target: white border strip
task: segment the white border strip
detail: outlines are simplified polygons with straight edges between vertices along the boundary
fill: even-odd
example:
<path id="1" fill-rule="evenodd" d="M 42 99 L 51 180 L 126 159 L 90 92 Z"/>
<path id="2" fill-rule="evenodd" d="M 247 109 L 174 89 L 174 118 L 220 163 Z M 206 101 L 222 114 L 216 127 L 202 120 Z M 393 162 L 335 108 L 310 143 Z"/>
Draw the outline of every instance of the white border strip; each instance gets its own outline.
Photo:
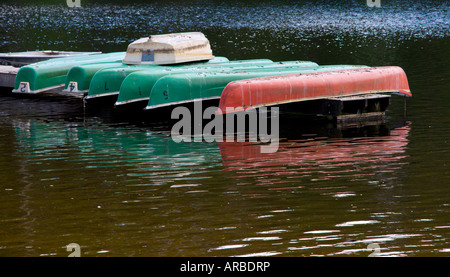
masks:
<path id="1" fill-rule="evenodd" d="M 177 105 L 199 101 L 211 100 L 220 99 L 220 96 L 213 96 L 211 97 L 199 98 L 172 102 L 164 104 L 152 105 L 153 106 L 148 106 L 143 110 L 149 110 L 158 108 L 171 106 L 173 105 Z"/>
<path id="2" fill-rule="evenodd" d="M 129 100 L 117 102 L 114 104 L 117 106 L 133 103 L 147 100 L 148 102 L 149 98 L 150 97 L 144 97 L 142 98 L 141 98 Z"/>
<path id="3" fill-rule="evenodd" d="M 92 95 L 88 95 L 84 98 L 87 100 L 95 98 L 105 97 L 108 96 L 118 95 L 119 93 L 118 91 L 116 92 L 105 93 Z"/>

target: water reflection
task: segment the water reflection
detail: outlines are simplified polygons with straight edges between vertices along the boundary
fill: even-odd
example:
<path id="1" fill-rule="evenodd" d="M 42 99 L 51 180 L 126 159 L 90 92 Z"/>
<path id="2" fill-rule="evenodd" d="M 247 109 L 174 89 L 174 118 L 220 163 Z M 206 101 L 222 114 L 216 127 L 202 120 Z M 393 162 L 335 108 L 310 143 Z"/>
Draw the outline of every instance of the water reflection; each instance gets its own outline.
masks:
<path id="1" fill-rule="evenodd" d="M 324 137 L 317 134 L 305 134 L 299 139 L 290 139 L 280 143 L 279 150 L 275 153 L 261 153 L 259 144 L 233 142 L 219 143 L 224 170 L 240 192 L 252 193 L 247 195 L 259 200 L 260 205 L 268 205 L 267 200 L 274 206 L 283 202 L 289 203 L 289 208 L 255 213 L 255 221 L 261 221 L 256 226 L 266 226 L 269 220 L 271 228 L 234 240 L 234 244 L 222 245 L 211 250 L 217 253 L 231 253 L 229 249 L 235 247 L 246 249 L 241 256 L 298 255 L 318 256 L 329 255 L 353 255 L 366 256 L 370 254 L 369 243 L 382 244 L 380 256 L 403 256 L 412 254 L 415 250 L 397 246 L 407 244 L 414 248 L 421 244 L 420 240 L 430 236 L 416 231 L 398 233 L 397 224 L 405 221 L 406 215 L 402 213 L 402 197 L 410 198 L 410 194 L 402 192 L 403 172 L 409 165 L 407 152 L 412 124 L 406 121 L 403 125 L 391 129 L 379 128 L 378 134 L 372 132 L 372 136 L 348 136 L 348 131 L 335 132 L 339 137 Z M 253 251 L 263 244 L 275 251 L 264 252 Z M 289 225 L 277 224 L 288 219 Z"/>
<path id="2" fill-rule="evenodd" d="M 134 127 L 121 127 L 113 126 L 106 128 L 98 122 L 94 125 L 95 119 L 88 124 L 77 122 L 55 122 L 45 123 L 34 120 L 21 120 L 17 119 L 12 121 L 17 141 L 17 150 L 23 158 L 28 159 L 27 166 L 37 165 L 42 166 L 46 165 L 45 172 L 59 172 L 63 170 L 69 170 L 73 167 L 77 168 L 81 174 L 86 171 L 95 170 L 99 172 L 106 171 L 108 179 L 127 176 L 126 181 L 128 183 L 145 178 L 150 182 L 154 177 L 161 185 L 167 180 L 171 182 L 176 181 L 178 176 L 186 176 L 195 174 L 189 170 L 194 166 L 198 171 L 207 169 L 210 163 L 216 161 L 220 158 L 219 153 L 214 144 L 182 143 L 175 143 L 167 134 L 154 132 L 149 129 Z M 63 168 L 65 163 L 68 168 Z"/>
<path id="3" fill-rule="evenodd" d="M 381 244 L 383 256 L 409 255 L 417 249 L 431 248 L 443 243 L 443 234 L 449 226 L 430 215 L 417 214 L 411 227 L 404 223 L 410 218 L 402 202 L 415 197 L 403 185 L 405 177 L 402 172 L 409 166 L 409 135 L 414 124 L 408 123 L 390 129 L 385 124 L 345 129 L 325 127 L 320 130 L 299 129 L 283 138 L 277 153 L 260 154 L 260 145 L 245 143 L 176 143 L 166 134 L 149 128 L 104 121 L 96 117 L 69 121 L 57 119 L 53 121 L 45 121 L 35 117 L 19 116 L 0 125 L 2 137 L 1 152 L 11 156 L 0 161 L 6 171 L 2 176 L 5 195 L 1 196 L 5 213 L 1 220 L 6 233 L 1 247 L 10 255 L 49 256 L 66 254 L 62 247 L 74 241 L 82 245 L 82 256 L 178 256 L 201 255 L 226 256 L 319 255 L 369 255 L 367 244 L 375 243 Z M 402 243 L 409 245 L 411 250 L 405 249 Z"/>
<path id="4" fill-rule="evenodd" d="M 2 139 L 0 153 L 12 153 L 10 157 L 0 161 L 3 170 L 1 178 L 7 195 L 2 195 L 4 216 L 0 219 L 5 232 L 0 246 L 11 255 L 29 255 L 34 256 L 65 255 L 61 247 L 75 240 L 81 245 L 85 255 L 108 254 L 111 248 L 120 247 L 131 256 L 143 249 L 132 250 L 120 243 L 107 243 L 111 240 L 123 240 L 122 234 L 112 235 L 119 229 L 130 235 L 139 236 L 139 229 L 159 230 L 163 233 L 167 222 L 163 218 L 177 212 L 170 203 L 179 202 L 184 194 L 201 194 L 206 190 L 201 187 L 219 165 L 220 154 L 215 144 L 182 144 L 173 142 L 166 134 L 156 133 L 147 129 L 130 126 L 108 126 L 99 119 L 93 118 L 80 122 L 55 121 L 45 122 L 34 119 L 25 119 L 15 118 L 10 125 L 0 124 L 1 133 L 9 139 Z M 111 238 L 107 239 L 102 235 L 97 236 L 99 241 L 91 240 L 94 233 L 103 233 Z M 16 239 L 20 237 L 26 241 L 26 246 Z M 146 212 L 153 215 L 148 218 L 140 218 L 146 216 Z M 139 237 L 136 241 L 145 242 Z M 23 253 L 25 246 L 28 254 Z"/>
<path id="5" fill-rule="evenodd" d="M 389 182 L 399 177 L 392 174 L 405 165 L 404 158 L 408 156 L 405 152 L 408 144 L 408 137 L 411 127 L 409 122 L 405 126 L 393 129 L 383 136 L 335 138 L 304 134 L 298 139 L 292 139 L 280 142 L 278 151 L 274 153 L 261 153 L 260 149 L 261 145 L 244 142 L 227 142 L 219 143 L 220 150 L 225 170 L 234 172 L 231 178 L 243 179 L 252 178 L 259 185 L 263 185 L 272 190 L 281 189 L 299 189 L 312 183 L 335 179 L 344 179 L 349 182 L 360 181 L 383 182 L 384 186 L 389 186 Z M 340 190 L 333 192 L 322 192 L 335 197 L 346 197 L 354 195 L 354 192 L 345 190 L 346 186 L 342 186 Z M 386 131 L 383 127 L 382 134 Z"/>

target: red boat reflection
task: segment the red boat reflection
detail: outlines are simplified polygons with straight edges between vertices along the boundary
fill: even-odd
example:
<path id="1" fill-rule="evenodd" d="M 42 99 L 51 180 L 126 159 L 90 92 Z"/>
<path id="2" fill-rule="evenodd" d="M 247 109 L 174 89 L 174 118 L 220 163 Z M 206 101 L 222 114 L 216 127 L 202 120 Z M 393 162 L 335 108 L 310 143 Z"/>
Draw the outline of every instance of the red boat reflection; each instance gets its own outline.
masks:
<path id="1" fill-rule="evenodd" d="M 307 182 L 327 180 L 334 178 L 348 178 L 348 180 L 371 179 L 369 176 L 392 173 L 402 165 L 402 161 L 407 155 L 405 151 L 408 144 L 408 135 L 410 131 L 410 122 L 406 125 L 389 131 L 389 135 L 366 137 L 335 138 L 313 137 L 305 136 L 301 139 L 291 140 L 279 143 L 278 151 L 274 153 L 261 153 L 261 145 L 249 142 L 221 142 L 219 146 L 225 171 L 233 171 L 231 178 L 255 177 L 265 184 L 284 183 L 288 182 L 297 183 L 306 178 Z"/>

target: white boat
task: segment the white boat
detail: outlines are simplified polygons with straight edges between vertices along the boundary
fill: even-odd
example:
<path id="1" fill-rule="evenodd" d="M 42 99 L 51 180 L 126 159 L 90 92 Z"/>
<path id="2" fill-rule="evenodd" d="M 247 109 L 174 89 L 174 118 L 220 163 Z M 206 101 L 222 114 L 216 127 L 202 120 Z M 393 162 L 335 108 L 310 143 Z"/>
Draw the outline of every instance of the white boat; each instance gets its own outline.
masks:
<path id="1" fill-rule="evenodd" d="M 152 64 L 165 65 L 199 61 L 206 61 L 214 58 L 208 39 L 200 32 L 188 32 L 184 33 L 179 33 L 156 35 L 151 35 L 150 37 L 142 38 L 132 43 L 128 46 L 125 58 L 123 59 L 123 63 L 131 65 L 142 64 Z"/>
<path id="2" fill-rule="evenodd" d="M 32 51 L 20 52 L 0 53 L 0 65 L 19 67 L 30 64 L 47 60 L 56 58 L 83 55 L 99 54 L 102 52 L 87 52 L 65 51 L 60 51 L 46 50 L 44 51 Z"/>

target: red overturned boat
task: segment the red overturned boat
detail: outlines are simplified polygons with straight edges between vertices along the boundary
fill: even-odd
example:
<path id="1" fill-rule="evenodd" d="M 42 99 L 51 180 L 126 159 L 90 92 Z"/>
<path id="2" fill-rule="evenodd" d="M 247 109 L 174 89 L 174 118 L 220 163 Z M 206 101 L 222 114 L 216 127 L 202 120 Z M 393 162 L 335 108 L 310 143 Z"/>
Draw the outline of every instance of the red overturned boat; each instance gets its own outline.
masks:
<path id="1" fill-rule="evenodd" d="M 318 114 L 336 116 L 348 114 L 364 114 L 383 113 L 390 102 L 390 93 L 408 97 L 412 96 L 406 75 L 402 68 L 395 66 L 380 67 L 362 68 L 312 73 L 303 73 L 243 80 L 232 82 L 227 85 L 223 91 L 220 100 L 218 114 L 223 114 L 243 111 L 251 109 L 269 106 L 284 106 L 284 104 L 305 103 L 295 108 L 310 110 L 314 113 Z M 338 103 L 335 106 L 329 103 Z"/>

